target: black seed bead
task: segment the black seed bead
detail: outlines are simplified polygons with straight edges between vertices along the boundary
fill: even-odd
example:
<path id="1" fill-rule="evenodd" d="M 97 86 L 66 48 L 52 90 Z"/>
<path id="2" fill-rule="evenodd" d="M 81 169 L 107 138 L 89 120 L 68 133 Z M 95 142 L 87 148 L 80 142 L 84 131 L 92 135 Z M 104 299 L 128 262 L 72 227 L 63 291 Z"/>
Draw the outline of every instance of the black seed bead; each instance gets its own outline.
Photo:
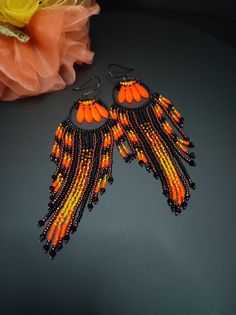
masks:
<path id="1" fill-rule="evenodd" d="M 71 229 L 72 234 L 73 233 L 77 230 L 77 226 L 73 225 L 72 224 L 70 231 Z"/>
<path id="2" fill-rule="evenodd" d="M 188 201 L 190 199 L 191 195 L 189 194 L 190 195 L 186 195 L 185 200 Z"/>
<path id="3" fill-rule="evenodd" d="M 103 150 L 103 154 L 109 153 L 110 148 L 104 148 Z"/>
<path id="4" fill-rule="evenodd" d="M 57 249 L 55 250 L 60 251 L 63 247 L 62 241 L 60 241 L 57 246 Z"/>
<path id="5" fill-rule="evenodd" d="M 195 146 L 193 142 L 190 142 L 188 146 L 190 147 L 188 148 L 194 148 Z"/>
<path id="6" fill-rule="evenodd" d="M 97 204 L 99 200 L 98 197 L 94 197 L 92 200 L 93 203 L 96 204 Z"/>
<path id="7" fill-rule="evenodd" d="M 187 205 L 187 202 L 184 201 L 181 205 L 183 209 L 186 209 Z"/>
<path id="8" fill-rule="evenodd" d="M 109 184 L 113 185 L 112 184 L 114 180 L 113 177 L 109 177 L 108 180 Z"/>
<path id="9" fill-rule="evenodd" d="M 132 155 L 128 155 L 127 159 L 128 157 L 128 163 L 131 163 L 133 159 L 131 156 Z"/>
<path id="10" fill-rule="evenodd" d="M 168 198 L 167 201 L 168 205 L 171 206 L 172 206 L 173 202 L 171 198 Z"/>
<path id="11" fill-rule="evenodd" d="M 101 188 L 100 191 L 100 193 L 101 195 L 105 193 L 105 188 Z"/>
<path id="12" fill-rule="evenodd" d="M 70 239 L 69 235 L 65 235 L 63 239 L 65 243 L 69 243 L 68 242 Z"/>
<path id="13" fill-rule="evenodd" d="M 177 206 L 176 213 L 180 214 L 182 212 L 179 206 Z"/>
<path id="14" fill-rule="evenodd" d="M 194 160 L 190 160 L 189 165 L 192 166 L 196 166 L 196 162 Z"/>
<path id="15" fill-rule="evenodd" d="M 177 135 L 175 134 L 172 135 L 174 140 L 175 142 L 177 139 Z"/>
<path id="16" fill-rule="evenodd" d="M 55 198 L 55 196 L 53 195 L 52 196 L 51 194 L 50 199 L 52 202 Z"/>
<path id="17" fill-rule="evenodd" d="M 102 173 L 103 175 L 107 175 L 108 173 L 108 169 L 106 169 L 108 168 L 104 169 Z"/>
<path id="18" fill-rule="evenodd" d="M 91 203 L 89 203 L 88 206 L 89 211 L 91 211 L 93 208 L 93 204 Z"/>
<path id="19" fill-rule="evenodd" d="M 38 227 L 42 227 L 44 225 L 44 221 L 43 220 L 39 220 L 37 225 Z"/>
<path id="20" fill-rule="evenodd" d="M 189 155 L 189 157 L 194 159 L 196 157 L 194 152 L 190 152 Z"/>
<path id="21" fill-rule="evenodd" d="M 55 249 L 53 249 L 49 251 L 50 259 L 52 259 L 56 256 L 56 252 Z"/>
<path id="22" fill-rule="evenodd" d="M 141 160 L 140 159 L 139 164 L 142 168 L 144 166 L 144 162 Z"/>
<path id="23" fill-rule="evenodd" d="M 53 175 L 51 176 L 52 180 L 56 180 L 57 176 L 55 175 Z"/>
<path id="24" fill-rule="evenodd" d="M 53 203 L 51 202 L 49 203 L 48 204 L 48 209 L 52 209 L 53 207 Z"/>
<path id="25" fill-rule="evenodd" d="M 181 212 L 182 211 L 175 211 L 175 215 L 178 216 Z"/>
<path id="26" fill-rule="evenodd" d="M 46 243 L 43 247 L 43 248 L 45 252 L 46 253 L 47 253 L 50 247 L 48 243 Z"/>
<path id="27" fill-rule="evenodd" d="M 164 194 L 167 198 L 169 196 L 169 192 L 166 188 L 166 190 L 163 190 L 163 196 Z"/>
<path id="28" fill-rule="evenodd" d="M 65 169 L 62 169 L 61 172 L 62 176 L 65 177 L 66 173 Z"/>
<path id="29" fill-rule="evenodd" d="M 177 205 L 173 203 L 171 206 L 171 208 L 172 212 L 176 212 L 178 208 L 177 209 Z"/>
<path id="30" fill-rule="evenodd" d="M 160 123 L 164 123 L 166 120 L 164 116 L 163 116 L 159 118 Z"/>
<path id="31" fill-rule="evenodd" d="M 190 182 L 190 186 L 192 189 L 196 189 L 196 184 L 194 182 Z"/>
<path id="32" fill-rule="evenodd" d="M 148 164 L 146 164 L 146 169 L 150 174 L 151 170 L 151 166 Z"/>
<path id="33" fill-rule="evenodd" d="M 46 239 L 46 235 L 45 234 L 41 234 L 39 240 L 41 242 L 45 240 Z"/>
<path id="34" fill-rule="evenodd" d="M 153 177 L 156 179 L 160 178 L 159 177 L 157 173 L 153 173 Z"/>

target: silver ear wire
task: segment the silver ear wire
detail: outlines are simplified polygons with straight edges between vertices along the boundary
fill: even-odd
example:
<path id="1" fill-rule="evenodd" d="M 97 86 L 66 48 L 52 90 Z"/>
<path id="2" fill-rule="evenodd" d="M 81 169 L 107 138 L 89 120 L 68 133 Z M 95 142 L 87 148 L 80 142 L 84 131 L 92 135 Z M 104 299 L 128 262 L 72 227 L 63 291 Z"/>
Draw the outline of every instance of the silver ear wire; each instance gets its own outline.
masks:
<path id="1" fill-rule="evenodd" d="M 124 81 L 126 79 L 126 75 L 134 70 L 133 68 L 129 68 L 116 64 L 112 63 L 108 65 L 108 74 L 109 74 L 111 78 L 123 78 Z M 122 70 L 111 71 L 111 69 L 112 67 L 121 69 Z"/>
<path id="2" fill-rule="evenodd" d="M 88 85 L 88 83 L 92 82 L 93 80 L 97 80 L 97 84 L 95 88 L 91 89 L 86 92 L 81 94 L 81 96 L 86 96 L 90 94 L 92 94 L 99 89 L 100 85 L 101 85 L 101 81 L 99 77 L 98 76 L 94 76 L 92 77 L 81 85 L 77 87 L 75 87 L 71 90 L 76 91 L 81 91 L 86 89 Z"/>

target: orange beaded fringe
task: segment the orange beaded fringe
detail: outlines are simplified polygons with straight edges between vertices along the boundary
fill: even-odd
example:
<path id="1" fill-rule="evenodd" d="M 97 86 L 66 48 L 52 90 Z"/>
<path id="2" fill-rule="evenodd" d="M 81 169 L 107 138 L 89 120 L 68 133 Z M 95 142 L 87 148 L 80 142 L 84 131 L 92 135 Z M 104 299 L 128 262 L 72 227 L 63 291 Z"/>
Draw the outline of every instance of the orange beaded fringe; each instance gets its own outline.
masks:
<path id="1" fill-rule="evenodd" d="M 47 214 L 38 222 L 39 226 L 43 226 L 47 221 L 47 224 L 43 232 L 40 236 L 40 241 L 47 240 L 43 248 L 48 253 L 52 259 L 56 254 L 69 239 L 70 233 L 76 230 L 82 217 L 86 204 L 90 211 L 98 201 L 100 195 L 105 193 L 107 182 L 113 184 L 112 169 L 114 141 L 120 142 L 120 136 L 118 122 L 108 119 L 100 128 L 89 130 L 81 129 L 72 122 L 71 116 L 70 116 L 60 124 L 55 133 L 55 141 L 52 150 L 51 158 L 57 165 L 56 170 L 52 177 L 52 184 L 50 187 L 50 201 Z M 77 121 L 83 114 L 83 118 L 87 121 L 91 114 L 95 121 L 94 112 L 91 106 L 95 106 L 99 108 L 100 104 L 92 102 L 93 103 L 78 102 Z M 108 118 L 108 111 L 104 108 L 97 110 L 101 117 L 95 114 L 97 119 Z M 84 111 L 81 115 L 81 105 Z"/>
<path id="2" fill-rule="evenodd" d="M 155 179 L 160 178 L 162 185 L 164 195 L 168 197 L 168 202 L 173 212 L 177 215 L 181 213 L 181 208 L 185 209 L 190 196 L 189 187 L 195 190 L 195 184 L 190 177 L 182 161 L 183 160 L 192 166 L 195 166 L 195 154 L 188 149 L 194 146 L 183 129 L 183 118 L 170 101 L 162 95 L 155 93 L 151 94 L 146 86 L 141 81 L 133 80 L 121 81 L 115 88 L 118 90 L 117 97 L 117 101 L 114 97 L 114 103 L 110 110 L 110 115 L 114 121 L 119 123 L 119 132 L 123 134 L 124 142 L 117 144 L 118 152 L 127 163 L 136 158 L 141 166 L 145 166 L 148 172 L 153 172 Z M 128 107 L 121 105 L 125 102 L 131 104 L 133 101 L 140 102 L 141 98 L 149 98 L 144 104 L 137 107 Z M 139 95 L 137 97 L 137 91 L 139 91 Z"/>

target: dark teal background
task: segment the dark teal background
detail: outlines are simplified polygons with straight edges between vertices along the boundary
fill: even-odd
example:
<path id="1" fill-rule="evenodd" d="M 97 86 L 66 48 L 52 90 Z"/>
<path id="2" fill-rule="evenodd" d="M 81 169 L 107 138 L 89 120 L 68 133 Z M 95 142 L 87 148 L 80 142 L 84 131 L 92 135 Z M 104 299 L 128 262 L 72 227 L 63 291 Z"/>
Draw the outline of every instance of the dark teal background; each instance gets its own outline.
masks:
<path id="1" fill-rule="evenodd" d="M 153 15 L 157 18 L 163 18 L 178 22 L 192 27 L 217 38 L 231 46 L 236 48 L 236 40 L 235 36 L 236 30 L 236 2 L 233 0 L 220 0 L 216 1 L 212 0 L 193 0 L 189 1 L 183 0 L 144 0 L 114 0 L 110 1 L 102 0 L 97 0 L 103 11 L 134 12 L 151 15 Z"/>
<path id="2" fill-rule="evenodd" d="M 199 15 L 211 17 L 218 17 L 218 18 L 234 20 L 235 22 L 236 16 L 236 4 L 234 0 L 220 0 L 216 1 L 212 0 L 193 0 L 189 1 L 183 0 L 145 0 L 115 0 L 111 1 L 101 0 L 97 0 L 104 10 L 119 10 L 123 11 L 132 10 L 139 10 L 141 11 L 146 10 L 150 10 L 154 11 L 159 12 L 163 11 L 170 14 L 170 12 L 175 13 L 182 15 L 186 13 L 200 16 Z"/>
<path id="3" fill-rule="evenodd" d="M 236 315 L 236 263 L 235 244 L 236 240 L 235 171 L 235 123 L 236 53 L 234 49 L 214 36 L 181 23 L 152 15 L 131 13 L 105 13 L 92 19 L 92 48 L 96 53 L 93 66 L 77 67 L 78 82 L 83 82 L 93 75 L 99 75 L 102 79 L 101 97 L 110 105 L 112 85 L 106 78 L 106 69 L 110 61 L 135 68 L 135 75 L 141 79 L 151 88 L 168 96 L 185 117 L 185 129 L 196 145 L 197 167 L 189 170 L 197 185 L 186 211 L 177 218 L 172 214 L 161 191 L 160 183 L 134 162 L 130 165 L 125 164 L 115 149 L 114 160 L 114 185 L 109 187 L 92 213 L 86 212 L 79 228 L 67 245 L 54 261 L 50 261 L 44 254 L 38 239 L 40 232 L 36 227 L 37 220 L 45 213 L 48 201 L 48 189 L 54 166 L 49 159 L 55 129 L 60 121 L 66 116 L 73 101 L 77 98 L 77 94 L 69 86 L 63 91 L 13 102 L 0 104 L 0 134 L 1 142 L 0 163 L 1 167 L 0 196 L 1 274 L 0 315 L 31 314 L 141 315 Z"/>

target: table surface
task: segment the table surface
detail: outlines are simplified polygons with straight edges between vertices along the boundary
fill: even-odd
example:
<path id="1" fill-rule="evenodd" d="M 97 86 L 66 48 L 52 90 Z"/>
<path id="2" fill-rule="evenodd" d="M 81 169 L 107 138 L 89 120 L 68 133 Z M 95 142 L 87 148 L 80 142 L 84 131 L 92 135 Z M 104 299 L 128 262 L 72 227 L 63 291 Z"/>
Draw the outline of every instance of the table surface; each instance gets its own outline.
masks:
<path id="1" fill-rule="evenodd" d="M 236 278 L 235 266 L 236 262 L 235 245 L 236 238 L 235 173 L 235 85 L 236 51 L 215 38 L 180 23 L 143 14 L 106 13 L 92 19 L 91 35 L 92 39 L 92 48 L 96 53 L 93 66 L 77 67 L 78 82 L 83 82 L 93 75 L 99 75 L 102 79 L 101 97 L 109 105 L 112 101 L 111 93 L 112 85 L 106 78 L 107 63 L 112 62 L 135 68 L 135 76 L 143 80 L 150 88 L 168 96 L 185 117 L 185 127 L 196 147 L 197 167 L 189 170 L 197 185 L 186 211 L 177 218 L 172 214 L 161 191 L 160 183 L 134 162 L 130 165 L 125 164 L 116 151 L 114 155 L 114 182 L 92 213 L 86 212 L 78 230 L 69 243 L 55 260 L 51 261 L 44 254 L 38 239 L 40 232 L 36 227 L 37 220 L 45 213 L 48 201 L 48 189 L 54 166 L 49 159 L 55 129 L 60 121 L 65 118 L 72 103 L 79 96 L 69 87 L 59 92 L 7 103 L 0 103 L 1 172 L 0 191 L 1 197 L 0 204 L 1 266 L 0 313 L 4 315 L 12 314 L 68 314 L 157 315 L 211 315 L 236 314 L 235 282 Z"/>

